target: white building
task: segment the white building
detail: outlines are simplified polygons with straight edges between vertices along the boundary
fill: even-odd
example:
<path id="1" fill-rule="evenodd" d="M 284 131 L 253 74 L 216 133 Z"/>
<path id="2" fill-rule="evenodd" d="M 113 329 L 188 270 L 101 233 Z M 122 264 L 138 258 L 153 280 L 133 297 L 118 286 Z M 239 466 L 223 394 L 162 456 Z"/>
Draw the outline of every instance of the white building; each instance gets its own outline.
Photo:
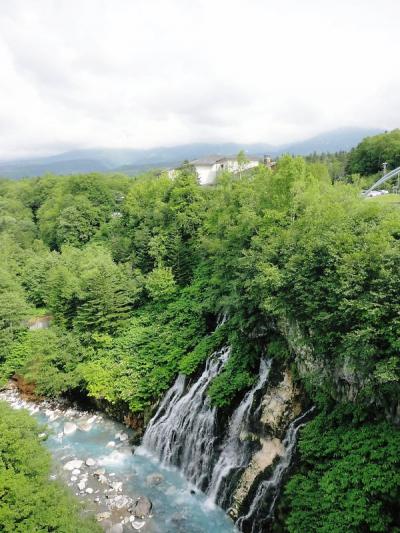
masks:
<path id="1" fill-rule="evenodd" d="M 200 185 L 209 185 L 214 184 L 218 174 L 224 171 L 228 171 L 234 173 L 238 173 L 245 170 L 258 166 L 263 159 L 252 156 L 247 156 L 247 162 L 240 166 L 236 156 L 230 156 L 212 155 L 206 157 L 194 160 L 190 162 L 196 169 L 199 179 Z"/>

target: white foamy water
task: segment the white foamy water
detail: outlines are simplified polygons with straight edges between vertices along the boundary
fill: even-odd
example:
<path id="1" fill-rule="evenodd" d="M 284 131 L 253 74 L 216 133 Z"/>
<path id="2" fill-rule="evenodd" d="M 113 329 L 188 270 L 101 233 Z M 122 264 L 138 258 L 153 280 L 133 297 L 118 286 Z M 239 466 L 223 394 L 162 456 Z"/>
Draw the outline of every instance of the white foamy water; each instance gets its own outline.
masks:
<path id="1" fill-rule="evenodd" d="M 188 482 L 176 468 L 163 466 L 152 454 L 142 453 L 132 454 L 132 448 L 127 440 L 116 438 L 122 433 L 132 437 L 132 432 L 120 424 L 99 413 L 91 413 L 49 402 L 35 403 L 24 401 L 15 390 L 0 391 L 0 400 L 4 400 L 15 409 L 26 408 L 35 419 L 47 426 L 43 431 L 49 436 L 44 442 L 54 458 L 54 468 L 53 477 L 63 480 L 78 497 L 86 502 L 90 511 L 96 513 L 111 512 L 112 524 L 124 523 L 124 531 L 134 531 L 129 521 L 130 514 L 128 508 L 140 495 L 149 498 L 153 504 L 151 515 L 142 525 L 141 521 L 135 522 L 142 533 L 233 533 L 235 529 L 232 522 L 220 508 L 208 509 L 206 505 L 206 496 Z M 69 461 L 78 461 L 79 468 L 74 468 L 72 472 L 63 468 Z M 64 431 L 66 424 L 75 424 L 77 429 L 67 425 L 67 435 Z M 106 447 L 111 442 L 115 442 L 113 447 Z M 86 465 L 87 459 L 91 466 Z"/>

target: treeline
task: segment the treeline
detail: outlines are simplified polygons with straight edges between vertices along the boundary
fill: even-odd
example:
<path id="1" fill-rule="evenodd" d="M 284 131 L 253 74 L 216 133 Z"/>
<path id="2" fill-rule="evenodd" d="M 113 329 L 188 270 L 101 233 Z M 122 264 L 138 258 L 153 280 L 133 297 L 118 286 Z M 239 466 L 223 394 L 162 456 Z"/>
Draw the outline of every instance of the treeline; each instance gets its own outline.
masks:
<path id="1" fill-rule="evenodd" d="M 90 175 L 67 177 L 48 176 L 32 180 L 0 182 L 2 213 L 0 224 L 1 263 L 0 354 L 2 380 L 18 372 L 35 385 L 38 393 L 53 396 L 73 391 L 103 399 L 119 408 L 150 416 L 153 404 L 168 389 L 177 373 L 195 374 L 213 350 L 228 342 L 232 345 L 231 358 L 208 392 L 214 405 L 228 406 L 255 382 L 259 359 L 265 352 L 292 367 L 318 409 L 324 423 L 313 422 L 301 436 L 301 468 L 289 486 L 283 502 L 285 528 L 294 533 L 325 531 L 324 516 L 344 515 L 347 531 L 395 531 L 398 526 L 394 503 L 399 496 L 398 459 L 391 454 L 399 441 L 393 425 L 399 395 L 400 211 L 392 198 L 362 199 L 359 184 L 334 179 L 325 161 L 305 161 L 301 158 L 282 157 L 274 171 L 261 166 L 241 178 L 223 174 L 214 188 L 201 188 L 191 167 L 183 167 L 173 181 L 164 175 L 135 177 Z M 312 347 L 313 360 L 306 375 L 299 373 L 285 331 L 289 325 L 301 331 L 302 338 Z M 27 332 L 24 320 L 44 311 L 54 316 L 52 328 Z M 355 382 L 351 394 L 343 390 L 342 375 Z M 343 434 L 352 453 L 342 457 Z M 318 451 L 311 453 L 316 433 L 320 439 Z M 354 477 L 355 464 L 364 477 L 362 481 Z M 215 328 L 221 316 L 229 317 L 222 327 Z M 352 511 L 351 498 L 357 498 L 357 511 Z M 341 531 L 331 518 L 331 531 Z M 302 500 L 296 492 L 301 485 Z M 390 480 L 386 465 L 391 464 Z"/>

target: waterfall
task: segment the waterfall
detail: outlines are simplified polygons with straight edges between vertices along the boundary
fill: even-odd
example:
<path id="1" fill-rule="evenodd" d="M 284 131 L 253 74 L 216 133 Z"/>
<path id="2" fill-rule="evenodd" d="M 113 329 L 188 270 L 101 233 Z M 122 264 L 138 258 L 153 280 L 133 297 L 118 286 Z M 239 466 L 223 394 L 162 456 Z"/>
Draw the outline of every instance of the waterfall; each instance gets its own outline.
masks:
<path id="1" fill-rule="evenodd" d="M 216 408 L 211 406 L 210 401 L 206 394 L 207 389 L 211 381 L 221 370 L 229 357 L 230 347 L 224 347 L 209 358 L 203 372 L 197 381 L 185 393 L 185 378 L 179 375 L 174 385 L 166 395 L 157 412 L 150 422 L 143 438 L 142 447 L 153 453 L 165 464 L 172 464 L 180 467 L 187 479 L 197 486 L 203 488 L 207 485 L 211 474 L 216 436 L 215 428 L 216 424 Z"/>
<path id="2" fill-rule="evenodd" d="M 209 499 L 213 502 L 221 504 L 227 499 L 229 486 L 229 475 L 236 469 L 246 466 L 247 460 L 247 450 L 246 441 L 243 440 L 243 432 L 247 431 L 252 406 L 256 392 L 262 389 L 267 381 L 271 366 L 271 360 L 265 361 L 263 358 L 260 363 L 259 374 L 258 379 L 254 387 L 246 394 L 238 407 L 234 412 L 230 421 L 227 436 L 222 446 L 222 449 L 217 462 L 213 470 L 212 477 L 207 492 Z"/>
<path id="3" fill-rule="evenodd" d="M 314 406 L 293 421 L 289 426 L 283 441 L 284 452 L 274 470 L 271 477 L 267 480 L 262 481 L 258 487 L 247 514 L 242 516 L 237 520 L 236 524 L 240 531 L 250 531 L 253 533 L 264 530 L 260 524 L 269 520 L 273 517 L 276 502 L 278 498 L 283 478 L 286 471 L 290 464 L 297 441 L 298 430 L 305 425 L 305 418 L 314 410 Z M 263 504 L 267 498 L 272 498 L 265 512 Z M 248 525 L 248 528 L 242 529 Z"/>

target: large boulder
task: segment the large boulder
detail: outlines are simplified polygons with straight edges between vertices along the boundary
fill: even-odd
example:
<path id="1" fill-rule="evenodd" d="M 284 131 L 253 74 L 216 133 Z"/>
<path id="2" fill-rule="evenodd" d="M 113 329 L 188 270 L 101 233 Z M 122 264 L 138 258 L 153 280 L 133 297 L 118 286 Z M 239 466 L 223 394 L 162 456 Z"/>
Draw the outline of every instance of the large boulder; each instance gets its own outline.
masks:
<path id="1" fill-rule="evenodd" d="M 80 469 L 82 467 L 83 463 L 83 461 L 81 460 L 75 459 L 66 463 L 63 468 L 64 468 L 64 470 L 72 471 L 76 469 Z"/>
<path id="2" fill-rule="evenodd" d="M 152 508 L 152 503 L 149 498 L 146 497 L 146 496 L 142 496 L 138 498 L 134 504 L 132 509 L 132 513 L 135 517 L 143 519 L 149 516 L 151 512 Z"/>

